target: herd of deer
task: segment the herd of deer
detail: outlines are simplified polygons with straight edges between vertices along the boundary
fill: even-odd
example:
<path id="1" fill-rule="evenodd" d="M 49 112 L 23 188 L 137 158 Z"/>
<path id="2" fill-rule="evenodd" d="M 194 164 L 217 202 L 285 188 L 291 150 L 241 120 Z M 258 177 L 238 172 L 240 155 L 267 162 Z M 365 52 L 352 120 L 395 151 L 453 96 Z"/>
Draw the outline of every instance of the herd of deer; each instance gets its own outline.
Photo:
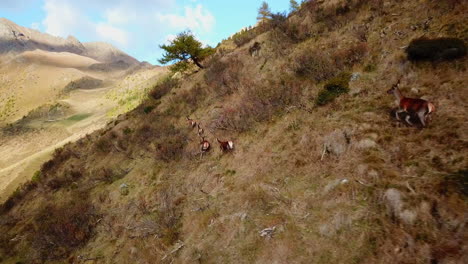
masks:
<path id="1" fill-rule="evenodd" d="M 392 88 L 387 91 L 388 94 L 392 94 L 395 96 L 398 107 L 394 113 L 394 117 L 398 120 L 402 120 L 413 127 L 414 123 L 410 119 L 417 119 L 421 123 L 422 127 L 426 127 L 430 119 L 430 115 L 435 111 L 435 107 L 432 103 L 422 99 L 408 98 L 404 96 L 399 89 L 400 83 L 399 79 L 398 82 L 392 86 Z M 209 141 L 205 139 L 204 129 L 200 125 L 200 123 L 186 116 L 187 121 L 192 129 L 197 128 L 197 135 L 201 138 L 200 147 L 200 158 L 211 149 L 211 145 Z M 222 152 L 224 153 L 234 150 L 234 145 L 233 141 L 222 141 L 218 138 L 216 138 Z"/>
<path id="2" fill-rule="evenodd" d="M 190 127 L 193 129 L 193 128 L 197 127 L 197 133 L 200 138 L 201 138 L 200 147 L 200 157 L 202 157 L 204 153 L 206 153 L 211 149 L 211 145 L 209 141 L 205 139 L 204 130 L 200 125 L 200 123 L 192 119 L 187 116 L 186 118 L 188 122 Z M 233 150 L 234 149 L 234 145 L 233 141 L 222 141 L 218 138 L 215 138 L 218 142 L 223 153 L 225 153 Z"/>

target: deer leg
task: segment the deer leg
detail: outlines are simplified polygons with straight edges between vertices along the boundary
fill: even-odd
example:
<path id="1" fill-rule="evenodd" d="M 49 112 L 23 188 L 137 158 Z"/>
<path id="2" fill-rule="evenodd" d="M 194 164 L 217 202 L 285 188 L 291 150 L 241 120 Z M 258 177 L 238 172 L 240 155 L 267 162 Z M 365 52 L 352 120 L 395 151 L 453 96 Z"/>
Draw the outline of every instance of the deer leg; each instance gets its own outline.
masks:
<path id="1" fill-rule="evenodd" d="M 425 117 L 426 119 L 425 113 L 422 111 L 418 112 L 417 114 L 423 127 L 425 127 L 426 126 L 425 121 Z"/>
<path id="2" fill-rule="evenodd" d="M 399 116 L 399 114 L 403 113 L 404 112 L 408 112 L 402 109 L 399 109 L 395 111 L 395 115 L 396 119 L 400 121 L 401 120 Z"/>
<path id="3" fill-rule="evenodd" d="M 410 121 L 411 117 L 411 115 L 409 114 L 405 117 L 405 121 L 411 126 L 415 125 Z"/>

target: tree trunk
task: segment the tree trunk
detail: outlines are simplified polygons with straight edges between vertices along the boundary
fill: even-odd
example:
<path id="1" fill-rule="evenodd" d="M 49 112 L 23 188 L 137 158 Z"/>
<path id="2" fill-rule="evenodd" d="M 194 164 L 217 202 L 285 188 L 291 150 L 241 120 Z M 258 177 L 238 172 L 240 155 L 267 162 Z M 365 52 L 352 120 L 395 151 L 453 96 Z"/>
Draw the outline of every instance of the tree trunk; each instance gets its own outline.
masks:
<path id="1" fill-rule="evenodd" d="M 192 59 L 193 61 L 199 68 L 204 69 L 204 66 L 200 64 L 201 63 L 197 60 L 199 59 L 193 58 Z"/>

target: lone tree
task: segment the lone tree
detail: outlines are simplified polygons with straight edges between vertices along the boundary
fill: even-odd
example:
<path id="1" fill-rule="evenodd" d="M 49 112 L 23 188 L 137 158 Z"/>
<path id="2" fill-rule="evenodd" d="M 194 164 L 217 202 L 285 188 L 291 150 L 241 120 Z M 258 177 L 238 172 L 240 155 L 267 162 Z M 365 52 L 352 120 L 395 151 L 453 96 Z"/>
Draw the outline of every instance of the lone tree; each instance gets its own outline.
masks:
<path id="1" fill-rule="evenodd" d="M 161 64 L 166 64 L 172 62 L 176 62 L 172 69 L 172 70 L 177 71 L 183 71 L 187 69 L 191 61 L 200 68 L 205 68 L 201 63 L 201 61 L 213 53 L 214 49 L 208 46 L 203 48 L 201 41 L 200 43 L 189 30 L 178 34 L 176 38 L 171 41 L 169 45 L 159 45 L 165 52 L 162 59 L 158 60 Z"/>
<path id="2" fill-rule="evenodd" d="M 268 4 L 267 2 L 263 1 L 262 4 L 258 10 L 258 14 L 257 19 L 259 22 L 264 22 L 268 21 L 271 17 L 272 14 Z"/>

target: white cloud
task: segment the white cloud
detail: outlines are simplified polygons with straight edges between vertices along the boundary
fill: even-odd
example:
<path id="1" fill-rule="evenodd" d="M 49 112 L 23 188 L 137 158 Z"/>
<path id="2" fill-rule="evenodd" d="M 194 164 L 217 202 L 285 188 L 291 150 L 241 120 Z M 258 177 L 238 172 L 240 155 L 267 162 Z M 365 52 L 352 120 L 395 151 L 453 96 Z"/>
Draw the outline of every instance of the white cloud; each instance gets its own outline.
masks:
<path id="1" fill-rule="evenodd" d="M 111 25 L 104 23 L 98 23 L 96 29 L 96 33 L 104 40 L 105 40 L 117 43 L 121 46 L 126 47 L 128 46 L 129 37 L 129 33 L 125 31 Z"/>
<path id="2" fill-rule="evenodd" d="M 137 14 L 135 13 L 131 10 L 126 10 L 125 8 L 121 7 L 114 7 L 116 8 L 111 8 L 106 10 L 104 15 L 109 24 L 119 25 L 126 24 L 130 22 L 133 22 L 136 18 L 137 20 Z"/>
<path id="3" fill-rule="evenodd" d="M 86 32 L 87 35 L 91 33 L 93 28 L 92 24 L 85 16 L 69 3 L 64 1 L 54 0 L 45 0 L 44 9 L 46 13 L 46 16 L 42 23 L 44 26 L 47 33 L 57 36 L 65 37 L 75 32 Z"/>
<path id="4" fill-rule="evenodd" d="M 215 19 L 213 15 L 207 10 L 206 11 L 200 3 L 194 8 L 187 6 L 185 8 L 185 13 L 183 16 L 174 14 L 160 14 L 157 16 L 160 21 L 164 23 L 169 23 L 170 26 L 177 30 L 184 29 L 189 29 L 195 31 L 199 31 L 208 32 L 212 31 L 212 29 L 215 23 Z"/>
<path id="5" fill-rule="evenodd" d="M 104 41 L 113 44 L 119 48 L 134 54 L 147 54 L 154 51 L 158 54 L 158 45 L 169 41 L 175 38 L 175 33 L 188 29 L 193 31 L 197 36 L 206 38 L 212 32 L 216 21 L 210 11 L 197 0 L 184 1 L 188 6 L 176 5 L 180 0 L 80 0 L 44 0 L 43 8 L 45 16 L 40 25 L 36 24 L 32 27 L 41 29 L 50 34 L 63 37 L 72 35 L 83 41 Z M 21 1 L 33 1 L 31 0 L 17 0 Z M 14 0 L 7 0 L 13 3 Z M 132 46 L 132 50 L 127 49 Z"/>

